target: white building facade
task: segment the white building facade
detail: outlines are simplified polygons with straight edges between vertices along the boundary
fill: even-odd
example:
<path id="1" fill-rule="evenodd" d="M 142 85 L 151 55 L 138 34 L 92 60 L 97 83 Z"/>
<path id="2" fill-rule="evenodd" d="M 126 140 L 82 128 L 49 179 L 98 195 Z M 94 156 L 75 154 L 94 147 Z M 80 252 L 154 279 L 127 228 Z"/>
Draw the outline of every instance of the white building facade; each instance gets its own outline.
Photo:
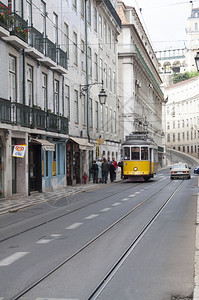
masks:
<path id="1" fill-rule="evenodd" d="M 49 189 L 55 189 L 72 184 L 82 183 L 84 171 L 88 174 L 91 161 L 98 156 L 108 156 L 119 159 L 120 151 L 120 140 L 118 136 L 117 120 L 118 116 L 117 93 L 117 39 L 120 31 L 121 23 L 114 7 L 115 1 L 85 0 L 79 1 L 75 0 L 59 1 L 54 6 L 54 1 L 30 0 L 3 0 L 0 4 L 0 51 L 1 55 L 0 70 L 1 85 L 0 94 L 0 197 L 8 197 L 16 193 L 28 194 L 32 191 L 45 191 Z M 107 96 L 106 104 L 101 107 L 98 97 L 101 87 L 102 80 Z M 24 158 L 12 156 L 14 148 L 19 149 L 26 148 Z M 80 85 L 87 85 L 88 93 L 82 90 Z"/>
<path id="2" fill-rule="evenodd" d="M 199 100 L 198 91 L 199 81 L 199 77 L 194 77 L 194 78 L 181 82 L 166 88 L 165 90 L 165 94 L 168 98 L 168 102 L 166 106 L 166 143 L 168 148 L 176 149 L 176 150 L 187 153 L 197 158 L 199 157 L 198 144 L 198 131 L 199 119 L 198 115 L 199 111 Z"/>
<path id="3" fill-rule="evenodd" d="M 147 130 L 151 138 L 156 142 L 159 147 L 159 161 L 162 166 L 164 153 L 162 141 L 162 105 L 164 101 L 164 96 L 160 88 L 161 80 L 158 71 L 158 62 L 150 43 L 134 8 L 127 6 L 122 2 L 118 1 L 118 12 L 122 22 L 122 32 L 119 38 L 119 46 L 118 50 L 119 64 L 119 82 L 121 87 L 119 91 L 119 96 L 123 103 L 121 107 L 120 124 L 122 124 L 122 140 L 133 131 L 144 131 L 147 123 Z"/>

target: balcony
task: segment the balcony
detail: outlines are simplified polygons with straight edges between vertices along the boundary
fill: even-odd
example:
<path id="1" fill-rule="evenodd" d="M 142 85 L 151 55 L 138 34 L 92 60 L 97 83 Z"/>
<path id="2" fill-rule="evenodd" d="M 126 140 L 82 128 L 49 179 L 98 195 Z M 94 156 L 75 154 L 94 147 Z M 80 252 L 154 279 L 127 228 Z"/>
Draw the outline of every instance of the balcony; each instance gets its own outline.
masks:
<path id="1" fill-rule="evenodd" d="M 64 134 L 68 134 L 68 118 L 67 118 L 60 116 L 59 118 L 60 124 L 58 125 L 60 125 L 59 129 L 60 133 Z"/>
<path id="2" fill-rule="evenodd" d="M 45 57 L 41 59 L 38 60 L 42 62 L 45 64 L 49 67 L 56 67 L 57 63 L 56 65 L 56 45 L 47 38 L 44 38 L 44 53 Z"/>
<path id="3" fill-rule="evenodd" d="M 44 41 L 43 34 L 41 33 L 32 26 L 30 27 L 28 27 L 28 42 L 29 46 L 25 51 L 35 58 L 42 58 L 43 56 L 44 45 Z"/>
<path id="4" fill-rule="evenodd" d="M 8 7 L 6 6 L 0 1 L 0 37 L 8 37 L 9 35 L 9 19 L 10 11 Z"/>
<path id="5" fill-rule="evenodd" d="M 0 98 L 0 123 L 5 123 L 13 125 L 17 125 L 34 129 L 49 131 L 64 134 L 68 134 L 68 119 L 62 116 L 49 112 L 47 112 L 38 107 L 32 107 L 16 102 L 12 102 L 8 100 Z"/>
<path id="6" fill-rule="evenodd" d="M 67 61 L 67 53 L 63 51 L 60 47 L 57 47 L 57 58 L 56 56 L 57 65 L 56 67 L 52 67 L 52 69 L 57 71 L 58 72 L 62 74 L 66 74 L 67 72 L 68 67 L 67 64 L 68 64 Z"/>
<path id="7" fill-rule="evenodd" d="M 35 128 L 43 130 L 47 129 L 46 128 L 46 112 L 39 108 L 35 107 L 33 107 L 31 111 L 32 112 L 31 117 L 32 121 L 30 125 L 31 128 Z"/>
<path id="8" fill-rule="evenodd" d="M 5 37 L 4 39 L 13 45 L 21 49 L 24 49 L 28 47 L 27 43 L 28 41 L 28 27 L 27 22 L 18 15 L 16 13 L 12 13 L 9 17 L 9 25 L 10 35 L 9 37 Z"/>
<path id="9" fill-rule="evenodd" d="M 11 102 L 8 100 L 7 100 L 0 98 L 0 122 L 2 123 L 6 123 L 10 124 L 11 122 Z"/>

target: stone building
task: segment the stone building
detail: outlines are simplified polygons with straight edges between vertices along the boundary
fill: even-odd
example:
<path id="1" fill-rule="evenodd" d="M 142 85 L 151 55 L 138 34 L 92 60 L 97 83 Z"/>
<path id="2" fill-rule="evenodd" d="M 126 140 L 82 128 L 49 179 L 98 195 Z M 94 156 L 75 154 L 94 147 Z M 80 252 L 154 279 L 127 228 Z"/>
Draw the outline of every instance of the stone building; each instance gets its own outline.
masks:
<path id="1" fill-rule="evenodd" d="M 95 157 L 101 155 L 119 158 L 120 152 L 120 140 L 118 136 L 117 120 L 118 116 L 117 93 L 117 41 L 121 26 L 121 22 L 115 9 L 116 2 L 108 0 L 80 0 L 56 1 L 57 5 L 51 0 L 2 0 L 0 4 L 0 51 L 1 55 L 0 70 L 0 191 L 0 197 L 8 197 L 16 193 L 28 194 L 32 191 L 44 191 L 82 182 L 83 172 L 89 172 L 89 166 Z M 102 87 L 102 79 L 104 89 L 107 95 L 107 100 L 104 106 L 100 105 L 98 95 Z"/>
<path id="2" fill-rule="evenodd" d="M 122 2 L 118 0 L 118 13 L 122 21 L 122 31 L 119 37 L 118 53 L 119 63 L 119 79 L 120 87 L 118 95 L 123 102 L 121 109 L 120 122 L 123 126 L 122 131 L 122 138 L 134 131 L 142 131 L 147 129 L 150 136 L 159 145 L 159 162 L 162 163 L 164 152 L 163 146 L 162 117 L 162 105 L 164 102 L 164 95 L 160 88 L 160 84 L 162 83 L 158 70 L 158 61 L 148 38 L 140 21 L 135 9 L 132 7 L 127 6 Z"/>

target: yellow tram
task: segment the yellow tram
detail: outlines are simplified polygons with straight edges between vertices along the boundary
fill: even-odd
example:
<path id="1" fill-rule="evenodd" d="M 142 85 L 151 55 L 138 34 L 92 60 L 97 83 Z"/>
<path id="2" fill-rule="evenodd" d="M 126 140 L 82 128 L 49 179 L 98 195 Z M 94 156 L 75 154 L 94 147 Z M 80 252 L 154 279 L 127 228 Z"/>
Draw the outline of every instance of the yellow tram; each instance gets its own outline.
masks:
<path id="1" fill-rule="evenodd" d="M 123 166 L 123 179 L 130 179 L 144 180 L 146 181 L 154 177 L 154 174 L 156 174 L 158 169 L 158 147 L 153 140 L 149 138 L 145 132 L 134 132 L 126 137 L 126 141 L 122 144 Z"/>

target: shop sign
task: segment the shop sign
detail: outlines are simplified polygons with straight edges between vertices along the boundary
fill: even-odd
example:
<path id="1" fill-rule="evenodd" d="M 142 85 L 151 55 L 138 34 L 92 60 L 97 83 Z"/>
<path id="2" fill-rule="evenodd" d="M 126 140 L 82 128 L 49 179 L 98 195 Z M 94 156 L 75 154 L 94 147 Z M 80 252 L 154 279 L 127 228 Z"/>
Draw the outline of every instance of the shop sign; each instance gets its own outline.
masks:
<path id="1" fill-rule="evenodd" d="M 16 145 L 14 146 L 13 155 L 11 156 L 22 158 L 24 158 L 26 148 L 26 144 L 21 144 L 23 145 Z"/>

